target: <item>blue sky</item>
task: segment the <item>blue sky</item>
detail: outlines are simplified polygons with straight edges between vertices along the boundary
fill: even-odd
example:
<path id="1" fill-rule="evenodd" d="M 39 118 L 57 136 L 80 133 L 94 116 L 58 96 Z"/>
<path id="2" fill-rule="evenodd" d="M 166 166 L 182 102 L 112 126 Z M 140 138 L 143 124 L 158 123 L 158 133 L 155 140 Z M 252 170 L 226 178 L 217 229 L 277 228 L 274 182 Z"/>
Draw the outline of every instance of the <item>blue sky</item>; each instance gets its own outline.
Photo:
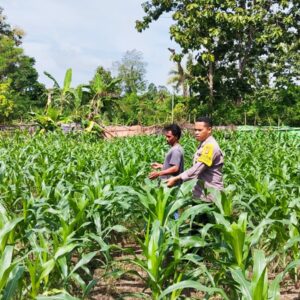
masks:
<path id="1" fill-rule="evenodd" d="M 167 48 L 176 46 L 169 36 L 169 27 L 172 21 L 170 17 L 165 16 L 153 24 L 144 33 L 138 33 L 135 29 L 135 20 L 142 18 L 144 14 L 141 5 L 145 0 L 25 0 L 1 0 L 0 6 L 4 8 L 4 13 L 9 24 L 22 28 L 26 33 L 22 45 L 26 54 L 36 59 L 36 67 L 40 75 L 39 80 L 49 86 L 53 84 L 42 72 L 47 71 L 55 77 L 62 84 L 66 69 L 73 68 L 73 84 L 86 83 L 91 79 L 97 67 L 101 65 L 107 68 L 111 68 L 114 61 L 118 61 L 127 50 L 135 49 L 143 53 L 144 60 L 147 64 L 147 71 L 146 78 L 148 83 L 152 82 L 158 85 L 166 85 L 169 71 L 174 64 L 169 60 L 170 54 Z"/>

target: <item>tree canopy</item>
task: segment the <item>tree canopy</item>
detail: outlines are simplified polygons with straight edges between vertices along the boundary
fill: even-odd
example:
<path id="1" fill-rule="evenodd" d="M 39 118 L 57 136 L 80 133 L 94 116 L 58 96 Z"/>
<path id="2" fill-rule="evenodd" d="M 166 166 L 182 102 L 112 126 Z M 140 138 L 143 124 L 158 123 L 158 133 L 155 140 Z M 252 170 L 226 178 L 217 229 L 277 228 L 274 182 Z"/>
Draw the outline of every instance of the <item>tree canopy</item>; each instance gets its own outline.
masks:
<path id="1" fill-rule="evenodd" d="M 239 105 L 249 96 L 260 90 L 274 86 L 285 88 L 291 83 L 299 81 L 300 41 L 299 37 L 300 9 L 300 2 L 296 0 L 283 0 L 279 1 L 261 0 L 228 0 L 224 1 L 190 0 L 164 0 L 160 1 L 146 1 L 143 5 L 145 15 L 143 20 L 136 22 L 137 31 L 142 31 L 149 27 L 150 23 L 157 20 L 165 13 L 171 15 L 174 21 L 170 28 L 170 36 L 181 46 L 181 53 L 173 56 L 174 61 L 180 61 L 185 54 L 192 52 L 196 63 L 191 67 L 190 73 L 193 75 L 190 81 L 190 85 L 193 91 L 199 95 L 201 100 L 207 102 L 212 110 L 216 103 L 229 99 Z"/>
<path id="2" fill-rule="evenodd" d="M 9 86 L 11 102 L 12 100 L 14 104 L 14 110 L 9 110 L 10 114 L 6 113 L 5 116 L 8 117 L 12 114 L 22 115 L 27 110 L 29 105 L 43 105 L 42 96 L 45 91 L 44 85 L 40 84 L 38 81 L 38 73 L 34 67 L 35 59 L 25 55 L 23 50 L 20 46 L 24 32 L 20 29 L 14 29 L 6 22 L 6 18 L 3 14 L 3 10 L 0 6 L 0 83 L 6 86 L 5 91 Z M 2 92 L 3 98 L 5 96 Z"/>

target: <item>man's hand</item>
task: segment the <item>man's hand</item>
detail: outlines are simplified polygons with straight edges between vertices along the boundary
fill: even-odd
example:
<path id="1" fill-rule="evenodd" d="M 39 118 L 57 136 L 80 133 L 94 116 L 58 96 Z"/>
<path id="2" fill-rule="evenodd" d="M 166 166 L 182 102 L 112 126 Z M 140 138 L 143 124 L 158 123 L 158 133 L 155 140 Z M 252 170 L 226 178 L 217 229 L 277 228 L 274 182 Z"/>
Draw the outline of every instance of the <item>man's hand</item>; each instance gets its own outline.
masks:
<path id="1" fill-rule="evenodd" d="M 179 177 L 177 176 L 173 177 L 170 177 L 170 178 L 166 180 L 167 186 L 168 187 L 173 187 L 179 179 Z"/>
<path id="2" fill-rule="evenodd" d="M 156 162 L 155 162 L 151 164 L 151 167 L 155 169 L 161 169 L 163 166 L 164 165 Z"/>
<path id="3" fill-rule="evenodd" d="M 160 172 L 154 171 L 155 172 L 151 172 L 148 177 L 148 178 L 152 180 L 155 179 L 160 176 Z"/>

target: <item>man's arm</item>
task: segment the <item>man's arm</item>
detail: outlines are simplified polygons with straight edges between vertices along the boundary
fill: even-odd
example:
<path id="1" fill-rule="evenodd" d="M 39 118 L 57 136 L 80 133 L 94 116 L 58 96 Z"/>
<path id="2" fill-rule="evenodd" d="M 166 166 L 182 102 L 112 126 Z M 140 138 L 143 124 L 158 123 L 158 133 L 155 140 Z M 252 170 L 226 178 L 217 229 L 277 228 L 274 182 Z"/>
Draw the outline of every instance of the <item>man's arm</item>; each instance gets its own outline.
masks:
<path id="1" fill-rule="evenodd" d="M 155 169 L 161 169 L 163 166 L 163 164 L 155 162 L 151 164 L 151 167 Z"/>
<path id="2" fill-rule="evenodd" d="M 193 179 L 197 177 L 205 170 L 207 166 L 203 163 L 202 162 L 198 162 L 195 164 L 190 168 L 177 176 L 169 178 L 166 182 L 168 187 L 171 187 L 175 185 L 177 181 L 181 180 L 183 181 L 187 181 Z"/>
<path id="3" fill-rule="evenodd" d="M 170 187 L 174 186 L 178 180 L 187 181 L 198 177 L 206 168 L 211 166 L 213 163 L 214 159 L 216 156 L 214 145 L 210 143 L 204 145 L 203 150 L 199 157 L 198 158 L 196 163 L 190 168 L 177 176 L 170 178 L 165 182 L 167 182 L 167 186 Z"/>
<path id="4" fill-rule="evenodd" d="M 151 172 L 149 175 L 149 179 L 154 179 L 160 176 L 169 175 L 171 175 L 178 172 L 179 170 L 179 166 L 175 165 L 169 168 L 164 170 Z"/>

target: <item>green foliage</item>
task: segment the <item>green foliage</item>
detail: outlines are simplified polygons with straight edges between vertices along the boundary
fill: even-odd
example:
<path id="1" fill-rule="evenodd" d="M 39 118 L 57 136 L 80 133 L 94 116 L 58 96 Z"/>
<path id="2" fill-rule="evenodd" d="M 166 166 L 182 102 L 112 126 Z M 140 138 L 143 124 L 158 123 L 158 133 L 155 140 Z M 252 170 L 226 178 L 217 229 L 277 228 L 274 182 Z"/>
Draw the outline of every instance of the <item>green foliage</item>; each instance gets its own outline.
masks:
<path id="1" fill-rule="evenodd" d="M 300 126 L 299 104 L 299 69 L 300 60 L 297 36 L 299 3 L 293 0 L 271 3 L 267 1 L 233 1 L 208 3 L 201 1 L 174 0 L 174 1 L 147 1 L 142 5 L 146 15 L 143 20 L 137 22 L 137 29 L 141 31 L 148 27 L 151 22 L 156 20 L 164 13 L 170 14 L 174 21 L 170 29 L 170 35 L 180 46 L 181 52 L 170 49 L 172 59 L 175 63 L 175 69 L 170 72 L 170 81 L 178 94 L 182 89 L 183 97 L 175 96 L 174 121 L 193 121 L 198 115 L 212 115 L 215 124 L 283 125 Z M 0 10 L 0 85 L 10 82 L 10 86 L 1 99 L 2 121 L 30 120 L 28 112 L 33 111 L 42 115 L 42 110 L 46 105 L 45 116 L 50 107 L 60 110 L 61 119 L 78 123 L 85 119 L 96 121 L 105 124 L 114 123 L 130 125 L 142 124 L 149 125 L 171 122 L 172 118 L 171 95 L 165 87 L 150 84 L 146 91 L 146 64 L 143 60 L 142 53 L 135 50 L 127 51 L 119 62 L 114 63 L 118 78 L 113 77 L 111 73 L 100 65 L 97 69 L 90 83 L 72 87 L 72 69 L 67 70 L 61 86 L 51 74 L 45 73 L 53 82 L 53 88 L 46 90 L 44 86 L 38 82 L 38 74 L 34 67 L 35 59 L 25 55 L 21 45 L 23 33 L 21 29 L 13 28 L 6 22 L 2 7 Z"/>
<path id="2" fill-rule="evenodd" d="M 40 106 L 44 104 L 43 95 L 46 87 L 38 82 L 38 74 L 34 67 L 35 61 L 34 59 L 25 55 L 23 50 L 20 46 L 23 33 L 20 29 L 12 29 L 10 25 L 6 23 L 6 17 L 2 14 L 4 9 L 0 8 L 0 84 L 10 81 L 10 85 L 9 92 L 12 96 L 14 105 L 13 116 L 15 118 L 22 116 L 28 112 L 30 106 Z"/>
<path id="3" fill-rule="evenodd" d="M 119 84 L 121 79 L 116 78 L 112 78 L 109 72 L 104 72 L 104 69 L 100 69 L 98 68 L 96 73 L 93 79 L 90 83 L 89 90 L 90 88 L 90 96 L 91 98 L 89 106 L 90 111 L 89 115 L 89 119 L 94 118 L 104 118 L 105 115 L 108 120 L 112 119 L 113 112 L 118 106 L 115 100 L 119 97 Z"/>
<path id="4" fill-rule="evenodd" d="M 1 83 L 0 81 L 0 116 L 2 120 L 7 119 L 13 112 L 14 107 L 14 103 L 12 100 L 12 96 L 9 90 L 10 84 L 10 82 L 6 82 Z"/>
<path id="5" fill-rule="evenodd" d="M 223 123 L 222 115 L 229 112 L 231 121 L 226 123 L 242 123 L 244 113 L 248 114 L 248 110 L 244 107 L 246 101 L 248 107 L 255 103 L 256 108 L 254 115 L 259 116 L 267 109 L 260 123 L 273 123 L 275 111 L 281 113 L 281 107 L 278 103 L 277 93 L 299 80 L 299 41 L 296 33 L 299 26 L 298 22 L 299 2 L 294 0 L 273 2 L 265 1 L 234 1 L 218 2 L 175 0 L 173 1 L 146 1 L 143 5 L 145 16 L 142 21 L 136 21 L 136 27 L 138 31 L 142 31 L 149 27 L 150 23 L 157 20 L 165 13 L 171 15 L 174 21 L 170 28 L 170 36 L 178 43 L 182 50 L 171 58 L 176 62 L 180 62 L 185 54 L 193 52 L 194 62 L 188 64 L 188 82 L 194 95 L 197 95 L 194 100 L 198 105 L 202 102 L 208 107 L 204 110 L 206 114 L 213 115 Z M 270 98 L 262 96 L 268 89 L 272 90 Z M 295 122 L 299 122 L 298 115 Z M 295 123 L 294 119 L 291 123 Z"/>
<path id="6" fill-rule="evenodd" d="M 264 299 L 267 290 L 270 297 L 278 295 L 279 285 L 288 271 L 296 281 L 298 277 L 299 243 L 299 178 L 297 168 L 299 164 L 299 140 L 277 132 L 258 132 L 251 133 L 217 133 L 220 144 L 226 155 L 224 177 L 227 188 L 221 193 L 216 195 L 216 204 L 196 203 L 191 200 L 192 182 L 182 185 L 180 190 L 168 189 L 162 182 L 160 187 L 145 179 L 149 171 L 150 162 L 162 160 L 167 147 L 162 136 L 135 137 L 104 142 L 92 136 L 79 133 L 66 135 L 56 132 L 32 136 L 17 134 L 0 138 L 0 255 L 8 264 L 1 264 L 4 273 L 1 293 L 11 295 L 11 299 L 46 298 L 86 297 L 96 283 L 93 279 L 93 269 L 102 268 L 104 273 L 141 277 L 145 285 L 151 289 L 152 298 L 179 299 L 187 288 L 197 289 L 208 295 L 219 294 L 230 299 L 243 299 L 245 291 L 254 299 Z M 182 140 L 186 153 L 187 168 L 191 163 L 191 158 L 196 146 L 190 136 L 184 135 Z M 114 251 L 130 254 L 129 265 L 119 271 L 120 263 L 113 260 Z M 123 249 L 115 243 L 126 236 L 139 245 L 141 252 L 128 248 Z M 267 268 L 269 274 L 281 270 L 290 262 L 289 266 L 271 282 L 267 278 Z M 179 219 L 175 221 L 172 216 L 179 208 L 183 209 Z M 145 271 L 138 274 L 132 267 L 132 262 Z M 200 221 L 206 214 L 207 224 Z M 56 115 L 55 111 L 50 113 L 54 120 Z"/>
<path id="7" fill-rule="evenodd" d="M 53 82 L 53 88 L 50 92 L 48 99 L 47 105 L 47 109 L 51 107 L 57 107 L 59 108 L 61 113 L 63 113 L 64 108 L 65 109 L 72 104 L 73 97 L 72 93 L 73 91 L 71 87 L 72 75 L 72 69 L 68 69 L 65 74 L 64 81 L 62 88 L 60 87 L 58 83 L 52 75 L 46 72 L 44 72 L 45 75 L 50 78 Z"/>

